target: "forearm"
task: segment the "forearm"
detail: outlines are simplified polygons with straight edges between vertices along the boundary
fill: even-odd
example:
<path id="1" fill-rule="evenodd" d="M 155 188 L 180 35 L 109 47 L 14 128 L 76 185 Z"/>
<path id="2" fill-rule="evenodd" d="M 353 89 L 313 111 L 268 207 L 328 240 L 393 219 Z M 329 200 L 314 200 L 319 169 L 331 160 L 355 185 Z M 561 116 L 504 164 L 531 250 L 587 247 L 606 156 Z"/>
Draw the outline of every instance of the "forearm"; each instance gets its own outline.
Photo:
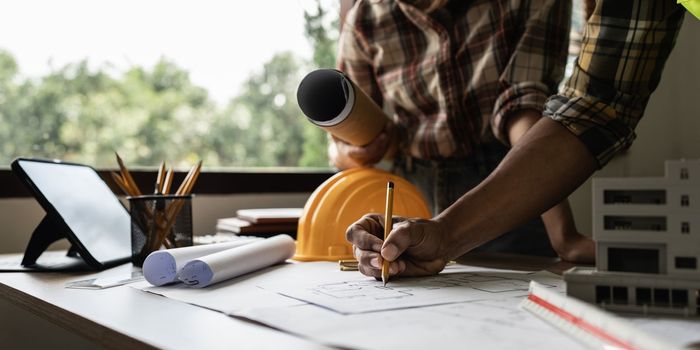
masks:
<path id="1" fill-rule="evenodd" d="M 577 234 L 574 219 L 568 201 L 566 198 L 545 212 L 541 216 L 552 245 L 560 254 L 565 241 L 565 235 L 570 234 Z M 510 118 L 507 128 L 509 140 L 512 145 L 515 145 L 525 134 L 541 117 L 541 113 L 534 110 L 525 110 Z"/>
<path id="2" fill-rule="evenodd" d="M 558 123 L 547 118 L 542 118 L 521 138 L 491 175 L 481 183 L 436 217 L 439 222 L 443 223 L 453 245 L 445 252 L 451 258 L 458 256 L 541 214 L 555 204 L 563 200 L 596 170 L 596 162 L 589 152 L 577 138 Z"/>

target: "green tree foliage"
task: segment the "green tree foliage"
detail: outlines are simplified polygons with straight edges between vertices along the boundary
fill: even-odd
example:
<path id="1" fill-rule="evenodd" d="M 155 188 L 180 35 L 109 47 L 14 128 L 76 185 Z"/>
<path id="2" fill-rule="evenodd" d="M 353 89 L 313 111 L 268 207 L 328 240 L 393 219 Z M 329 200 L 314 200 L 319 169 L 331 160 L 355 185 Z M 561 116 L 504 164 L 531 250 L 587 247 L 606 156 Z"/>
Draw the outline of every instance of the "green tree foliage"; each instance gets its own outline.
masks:
<path id="1" fill-rule="evenodd" d="M 20 67 L 10 53 L 0 50 L 0 160 L 6 165 L 16 156 L 57 158 L 85 163 L 101 167 L 115 166 L 113 152 L 117 150 L 130 165 L 153 166 L 163 160 L 178 166 L 185 166 L 200 158 L 209 166 L 303 166 L 328 167 L 325 133 L 306 121 L 296 102 L 296 89 L 302 76 L 314 67 L 332 67 L 335 60 L 335 39 L 337 22 L 329 21 L 329 11 L 317 1 L 316 13 L 305 13 L 305 31 L 314 52 L 313 62 L 305 62 L 290 52 L 281 52 L 262 64 L 261 69 L 252 72 L 243 85 L 240 94 L 232 99 L 227 106 L 219 107 L 210 99 L 206 90 L 193 84 L 187 72 L 163 58 L 153 68 L 134 67 L 125 72 L 113 72 L 106 68 L 91 69 L 86 61 L 64 66 L 37 80 L 19 78 Z"/>
<path id="2" fill-rule="evenodd" d="M 320 1 L 316 1 L 316 14 L 305 12 L 304 16 L 305 20 L 305 33 L 310 42 L 313 47 L 313 65 L 318 68 L 334 68 L 335 64 L 337 47 L 338 27 L 338 16 L 334 17 L 330 24 L 326 24 L 330 18 L 329 11 L 323 7 Z M 310 123 L 305 123 L 303 130 L 304 139 L 303 146 L 303 154 L 299 165 L 316 167 L 328 165 L 327 146 L 327 136 L 325 132 Z"/>

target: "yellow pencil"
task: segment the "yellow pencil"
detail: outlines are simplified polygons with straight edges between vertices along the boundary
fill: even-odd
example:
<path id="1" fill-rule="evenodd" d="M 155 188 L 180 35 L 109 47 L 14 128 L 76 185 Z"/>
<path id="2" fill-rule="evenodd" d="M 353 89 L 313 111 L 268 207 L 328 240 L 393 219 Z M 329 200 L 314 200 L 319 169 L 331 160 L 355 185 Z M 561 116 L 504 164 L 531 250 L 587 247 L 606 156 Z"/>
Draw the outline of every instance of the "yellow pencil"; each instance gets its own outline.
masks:
<path id="1" fill-rule="evenodd" d="M 394 182 L 389 181 L 387 185 L 387 190 L 386 205 L 384 225 L 384 241 L 386 241 L 392 228 L 393 197 L 394 187 Z M 387 283 L 389 278 L 390 263 L 386 260 L 383 260 L 382 269 L 382 280 L 385 287 Z"/>

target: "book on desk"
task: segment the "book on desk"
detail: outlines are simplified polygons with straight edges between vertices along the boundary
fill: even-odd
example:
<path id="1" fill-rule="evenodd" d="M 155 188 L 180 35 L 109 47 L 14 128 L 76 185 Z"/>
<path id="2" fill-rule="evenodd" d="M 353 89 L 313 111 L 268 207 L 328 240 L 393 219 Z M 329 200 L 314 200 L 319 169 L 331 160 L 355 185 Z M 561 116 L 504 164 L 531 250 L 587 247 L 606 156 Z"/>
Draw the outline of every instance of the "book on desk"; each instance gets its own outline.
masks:
<path id="1" fill-rule="evenodd" d="M 299 208 L 265 208 L 261 209 L 242 209 L 237 211 L 235 217 L 221 218 L 217 220 L 216 231 L 224 234 L 228 233 L 249 235 L 266 237 L 282 233 L 288 234 L 294 238 L 296 237 L 298 221 L 303 209 Z"/>

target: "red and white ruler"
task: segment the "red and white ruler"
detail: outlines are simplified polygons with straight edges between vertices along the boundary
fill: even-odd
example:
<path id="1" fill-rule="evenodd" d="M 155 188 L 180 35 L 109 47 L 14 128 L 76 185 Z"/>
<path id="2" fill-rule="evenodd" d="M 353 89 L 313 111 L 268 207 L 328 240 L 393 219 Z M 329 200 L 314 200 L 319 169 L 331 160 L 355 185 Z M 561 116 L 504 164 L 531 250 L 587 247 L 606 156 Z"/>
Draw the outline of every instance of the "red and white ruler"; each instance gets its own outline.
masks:
<path id="1" fill-rule="evenodd" d="M 670 349 L 674 346 L 635 327 L 627 321 L 610 313 L 582 301 L 550 290 L 535 281 L 530 282 L 528 297 L 520 304 L 523 308 L 576 339 L 593 348 L 616 349 Z"/>

